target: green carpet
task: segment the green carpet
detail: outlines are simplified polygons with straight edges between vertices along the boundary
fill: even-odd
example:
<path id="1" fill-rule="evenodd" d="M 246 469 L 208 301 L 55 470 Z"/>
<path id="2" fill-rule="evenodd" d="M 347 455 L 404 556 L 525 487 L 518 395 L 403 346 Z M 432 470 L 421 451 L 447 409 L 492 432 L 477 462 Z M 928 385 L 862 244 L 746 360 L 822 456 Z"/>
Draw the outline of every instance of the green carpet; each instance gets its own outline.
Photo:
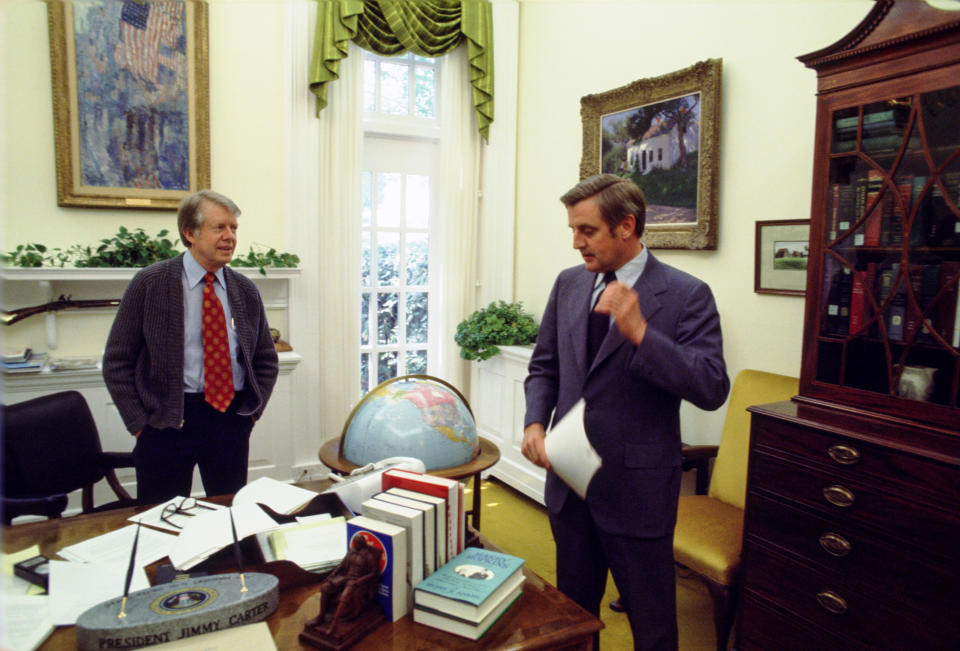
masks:
<path id="1" fill-rule="evenodd" d="M 541 505 L 495 479 L 481 481 L 481 531 L 494 543 L 508 553 L 524 558 L 528 567 L 549 582 L 555 584 L 555 550 L 546 511 Z M 711 601 L 705 587 L 698 579 L 677 575 L 677 603 L 679 634 L 680 651 L 709 651 L 715 648 Z M 604 651 L 633 649 L 632 635 L 625 614 L 613 612 L 605 605 L 618 596 L 611 578 L 608 583 L 601 615 L 605 627 L 600 634 L 600 645 Z M 471 484 L 466 491 L 471 492 Z"/>

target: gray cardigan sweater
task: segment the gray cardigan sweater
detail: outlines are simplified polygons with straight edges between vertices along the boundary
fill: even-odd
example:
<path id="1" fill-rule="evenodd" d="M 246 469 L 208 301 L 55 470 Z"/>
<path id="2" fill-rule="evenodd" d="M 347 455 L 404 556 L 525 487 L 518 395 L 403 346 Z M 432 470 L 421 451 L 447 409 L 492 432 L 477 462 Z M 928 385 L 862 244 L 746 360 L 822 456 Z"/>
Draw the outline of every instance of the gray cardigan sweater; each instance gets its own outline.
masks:
<path id="1" fill-rule="evenodd" d="M 107 341 L 103 361 L 103 377 L 127 429 L 132 433 L 140 432 L 146 425 L 159 429 L 182 427 L 184 399 L 183 371 L 184 345 L 184 309 L 181 277 L 183 265 L 182 255 L 151 265 L 136 274 L 125 291 Z M 245 402 L 238 407 L 238 414 L 260 418 L 272 391 L 278 374 L 278 359 L 259 292 L 252 281 L 228 267 L 223 268 L 228 297 L 238 341 L 238 360 L 246 370 Z"/>

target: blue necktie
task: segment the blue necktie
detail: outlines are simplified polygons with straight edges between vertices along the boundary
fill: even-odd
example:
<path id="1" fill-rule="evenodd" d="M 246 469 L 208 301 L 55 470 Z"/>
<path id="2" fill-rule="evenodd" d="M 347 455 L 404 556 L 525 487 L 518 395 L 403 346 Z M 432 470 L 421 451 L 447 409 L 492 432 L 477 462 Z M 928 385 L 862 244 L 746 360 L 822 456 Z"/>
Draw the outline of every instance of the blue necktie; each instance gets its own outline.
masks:
<path id="1" fill-rule="evenodd" d="M 593 361 L 596 356 L 609 329 L 610 319 L 609 315 L 596 312 L 593 308 L 606 287 L 610 283 L 616 281 L 616 275 L 612 272 L 606 272 L 603 277 L 603 283 L 589 314 L 588 321 L 588 366 L 592 365 Z"/>

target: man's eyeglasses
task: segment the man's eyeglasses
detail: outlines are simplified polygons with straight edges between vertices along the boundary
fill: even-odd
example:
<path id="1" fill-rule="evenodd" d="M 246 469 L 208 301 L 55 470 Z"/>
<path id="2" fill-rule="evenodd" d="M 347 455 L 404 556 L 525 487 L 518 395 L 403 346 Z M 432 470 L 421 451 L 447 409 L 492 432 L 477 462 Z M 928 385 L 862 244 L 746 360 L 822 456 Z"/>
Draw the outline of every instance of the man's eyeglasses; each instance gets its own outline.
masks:
<path id="1" fill-rule="evenodd" d="M 209 510 L 214 510 L 214 508 L 200 503 L 194 497 L 187 497 L 180 500 L 179 504 L 174 502 L 167 504 L 163 509 L 160 516 L 161 520 L 169 525 L 178 529 L 182 529 L 182 526 L 173 522 L 171 518 L 176 515 L 181 515 L 189 517 L 193 517 L 196 513 L 191 512 L 198 508 Z"/>

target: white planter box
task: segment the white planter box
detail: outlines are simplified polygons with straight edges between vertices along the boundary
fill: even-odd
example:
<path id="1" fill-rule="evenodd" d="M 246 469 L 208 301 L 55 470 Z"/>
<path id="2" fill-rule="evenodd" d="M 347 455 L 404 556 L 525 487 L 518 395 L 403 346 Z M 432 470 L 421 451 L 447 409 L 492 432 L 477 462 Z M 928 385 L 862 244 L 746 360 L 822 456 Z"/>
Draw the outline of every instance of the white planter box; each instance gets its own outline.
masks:
<path id="1" fill-rule="evenodd" d="M 495 443 L 500 448 L 501 460 L 488 473 L 543 505 L 544 491 L 545 470 L 530 463 L 521 453 L 525 407 L 523 387 L 533 346 L 500 346 L 500 353 L 491 359 L 471 364 L 471 405 L 477 424 L 479 434 Z"/>

